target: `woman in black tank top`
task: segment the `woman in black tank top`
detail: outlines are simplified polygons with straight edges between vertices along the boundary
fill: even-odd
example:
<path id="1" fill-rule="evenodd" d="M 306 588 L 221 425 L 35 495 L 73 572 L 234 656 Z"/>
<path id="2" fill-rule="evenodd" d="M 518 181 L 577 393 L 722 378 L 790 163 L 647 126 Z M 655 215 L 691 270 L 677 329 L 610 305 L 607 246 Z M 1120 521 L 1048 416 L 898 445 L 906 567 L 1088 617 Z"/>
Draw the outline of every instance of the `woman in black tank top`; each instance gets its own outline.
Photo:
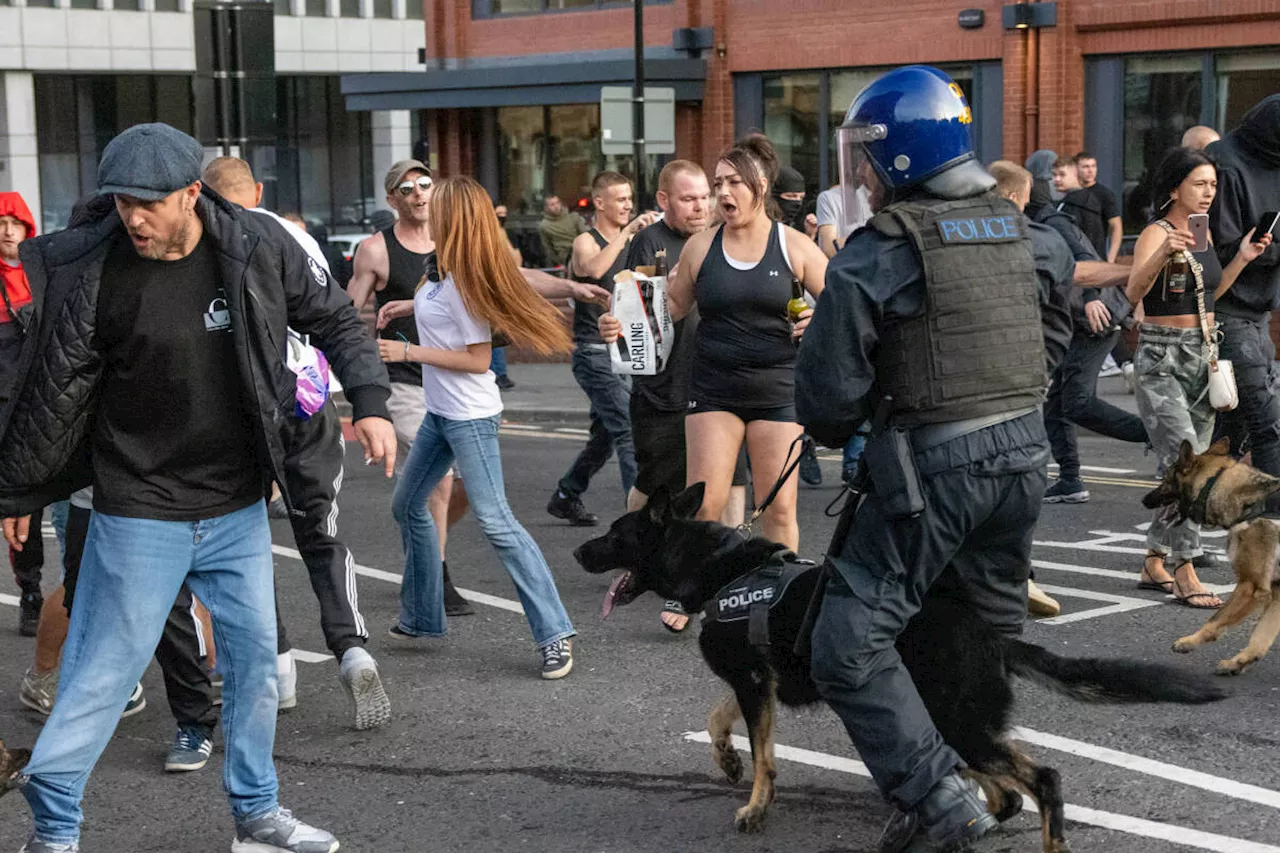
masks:
<path id="1" fill-rule="evenodd" d="M 1233 260 L 1223 269 L 1212 245 L 1197 253 L 1190 250 L 1195 240 L 1189 226 L 1189 216 L 1208 213 L 1217 190 L 1217 169 L 1208 155 L 1189 149 L 1174 149 L 1157 168 L 1153 188 L 1164 217 L 1145 227 L 1135 247 L 1134 264 L 1125 293 L 1133 304 L 1141 301 L 1146 315 L 1134 361 L 1136 403 L 1152 444 L 1165 466 L 1176 464 L 1182 442 L 1187 440 L 1198 454 L 1206 450 L 1212 437 L 1215 420 L 1208 393 L 1210 351 L 1201 319 L 1201 302 L 1210 336 L 1215 337 L 1214 301 L 1232 287 L 1239 273 L 1269 245 L 1270 235 L 1253 244 L 1251 231 L 1242 241 Z M 1188 519 L 1172 525 L 1158 511 L 1148 531 L 1146 559 L 1139 580 L 1139 587 L 1172 593 L 1178 601 L 1190 607 L 1211 608 L 1221 606 L 1221 599 L 1206 590 L 1196 575 L 1192 560 L 1201 554 L 1199 526 Z M 1167 557 L 1174 568 L 1172 575 L 1165 566 Z"/>
<path id="2" fill-rule="evenodd" d="M 776 222 L 766 209 L 778 171 L 777 157 L 767 139 L 756 134 L 741 141 L 722 156 L 716 166 L 714 185 L 722 226 L 691 236 L 672 278 L 668 301 L 677 320 L 696 305 L 701 319 L 695 336 L 693 365 L 686 433 L 689 483 L 705 482 L 706 493 L 697 518 L 718 521 L 728 500 L 736 459 L 744 439 L 752 465 L 756 500 L 770 493 L 802 428 L 795 422 L 793 371 L 798 340 L 812 311 L 806 311 L 794 329 L 786 311 L 794 277 L 815 299 L 822 291 L 827 259 L 803 234 Z M 799 547 L 796 507 L 797 483 L 793 474 L 761 517 L 761 534 L 794 550 Z"/>

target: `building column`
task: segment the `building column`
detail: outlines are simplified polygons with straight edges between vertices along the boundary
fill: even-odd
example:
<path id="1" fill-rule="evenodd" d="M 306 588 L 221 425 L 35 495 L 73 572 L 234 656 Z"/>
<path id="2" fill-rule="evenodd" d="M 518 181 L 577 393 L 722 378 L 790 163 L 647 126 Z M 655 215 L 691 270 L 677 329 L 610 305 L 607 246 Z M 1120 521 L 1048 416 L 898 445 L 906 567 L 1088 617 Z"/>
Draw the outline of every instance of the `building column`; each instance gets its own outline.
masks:
<path id="1" fill-rule="evenodd" d="M 0 74 L 0 191 L 15 191 L 20 193 L 32 212 L 38 227 L 42 223 L 33 75 L 27 72 L 7 71 Z"/>
<path id="2" fill-rule="evenodd" d="M 370 111 L 370 124 L 372 139 L 373 167 L 375 182 L 380 190 L 382 177 L 393 162 L 410 157 L 413 142 L 412 113 L 407 110 L 395 110 L 391 111 Z M 380 206 L 385 207 L 385 202 L 380 201 Z"/>

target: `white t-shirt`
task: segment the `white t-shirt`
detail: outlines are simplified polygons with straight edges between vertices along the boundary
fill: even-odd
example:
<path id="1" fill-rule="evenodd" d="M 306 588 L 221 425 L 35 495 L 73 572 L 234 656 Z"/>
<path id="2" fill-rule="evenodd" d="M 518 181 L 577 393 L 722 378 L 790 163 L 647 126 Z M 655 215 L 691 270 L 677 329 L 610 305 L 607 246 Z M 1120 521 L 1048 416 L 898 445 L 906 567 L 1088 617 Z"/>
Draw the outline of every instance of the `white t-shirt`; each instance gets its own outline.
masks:
<path id="1" fill-rule="evenodd" d="M 325 272 L 332 273 L 328 263 L 318 242 L 303 229 L 294 223 L 281 217 L 273 212 L 262 208 L 253 208 L 253 212 L 265 214 L 273 218 L 289 232 L 292 237 L 301 245 L 311 258 L 318 262 Z"/>
<path id="2" fill-rule="evenodd" d="M 489 323 L 468 313 L 451 276 L 445 276 L 441 282 L 426 280 L 414 296 L 414 311 L 420 346 L 457 351 L 466 350 L 469 345 L 490 342 L 492 338 Z M 494 374 L 487 370 L 483 373 L 471 373 L 423 365 L 424 402 L 428 411 L 451 420 L 471 420 L 495 416 L 502 412 L 503 406 Z"/>
<path id="3" fill-rule="evenodd" d="M 865 225 L 872 215 L 867 194 L 865 188 L 859 188 L 856 194 L 857 204 L 855 210 L 849 212 L 849 216 L 845 216 L 841 186 L 836 186 L 820 193 L 817 201 L 816 218 L 819 226 L 830 225 L 836 229 L 838 238 L 841 243 L 856 229 Z"/>

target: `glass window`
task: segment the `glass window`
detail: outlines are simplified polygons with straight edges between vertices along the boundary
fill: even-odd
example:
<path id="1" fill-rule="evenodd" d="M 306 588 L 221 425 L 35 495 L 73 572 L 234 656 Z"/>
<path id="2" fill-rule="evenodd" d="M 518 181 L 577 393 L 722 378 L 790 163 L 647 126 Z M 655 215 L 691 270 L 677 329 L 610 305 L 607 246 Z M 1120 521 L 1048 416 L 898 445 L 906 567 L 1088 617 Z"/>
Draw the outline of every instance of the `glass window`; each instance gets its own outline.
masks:
<path id="1" fill-rule="evenodd" d="M 28 0 L 26 5 L 30 7 L 51 8 L 55 8 L 55 0 Z"/>
<path id="2" fill-rule="evenodd" d="M 499 137 L 500 198 L 512 212 L 530 213 L 538 209 L 546 187 L 546 149 L 544 108 L 540 106 L 523 106 L 519 107 L 501 107 L 497 109 Z"/>
<path id="3" fill-rule="evenodd" d="M 797 169 L 805 178 L 807 191 L 811 196 L 817 192 L 819 179 L 819 152 L 821 136 L 820 74 L 795 74 L 764 78 L 764 132 L 773 143 L 778 153 L 780 164 Z"/>
<path id="4" fill-rule="evenodd" d="M 340 0 L 340 16 L 346 18 L 356 18 L 360 17 L 360 0 Z"/>
<path id="5" fill-rule="evenodd" d="M 1201 108 L 1201 59 L 1199 55 L 1134 57 L 1125 60 L 1123 142 L 1123 214 L 1127 233 L 1139 231 L 1148 219 L 1149 192 L 1144 186 L 1146 174 L 1157 165 L 1167 150 L 1178 145 L 1186 128 L 1199 123 Z"/>
<path id="6" fill-rule="evenodd" d="M 424 4 L 425 0 L 406 0 L 405 9 L 406 18 L 412 20 L 424 20 Z"/>
<path id="7" fill-rule="evenodd" d="M 1216 82 L 1217 104 L 1215 126 L 1221 131 L 1228 131 L 1235 128 L 1248 110 L 1265 97 L 1280 91 L 1280 52 L 1227 54 L 1216 57 Z"/>
<path id="8" fill-rule="evenodd" d="M 154 10 L 158 12 L 180 12 L 180 4 L 179 0 L 154 0 Z"/>
<path id="9" fill-rule="evenodd" d="M 141 9 L 141 4 L 140 0 L 114 0 L 113 5 L 113 9 L 119 10 L 140 11 Z"/>
<path id="10" fill-rule="evenodd" d="M 392 0 L 373 0 L 373 18 L 389 19 L 393 17 L 393 9 Z"/>
<path id="11" fill-rule="evenodd" d="M 546 7 L 551 10 L 558 10 L 600 6 L 599 0 L 546 0 Z"/>
<path id="12" fill-rule="evenodd" d="M 274 10 L 277 15 L 292 15 L 292 4 L 291 0 L 274 0 Z"/>
<path id="13" fill-rule="evenodd" d="M 70 8 L 77 9 L 98 9 L 98 0 L 70 0 Z"/>
<path id="14" fill-rule="evenodd" d="M 549 190 L 561 197 L 567 207 L 581 199 L 590 199 L 590 183 L 601 168 L 599 117 L 599 104 L 553 105 L 548 110 L 548 140 L 552 178 Z"/>
<path id="15" fill-rule="evenodd" d="M 312 17 L 323 17 L 327 15 L 327 5 L 326 0 L 305 0 L 305 15 Z"/>
<path id="16" fill-rule="evenodd" d="M 543 0 L 492 0 L 491 12 L 495 15 L 524 13 L 541 11 L 543 7 Z"/>
<path id="17" fill-rule="evenodd" d="M 42 211 L 41 234 L 65 227 L 73 205 L 80 196 L 81 181 L 78 148 L 77 108 L 74 77 L 60 76 L 37 76 L 34 81 L 37 134 L 40 140 L 38 162 Z"/>

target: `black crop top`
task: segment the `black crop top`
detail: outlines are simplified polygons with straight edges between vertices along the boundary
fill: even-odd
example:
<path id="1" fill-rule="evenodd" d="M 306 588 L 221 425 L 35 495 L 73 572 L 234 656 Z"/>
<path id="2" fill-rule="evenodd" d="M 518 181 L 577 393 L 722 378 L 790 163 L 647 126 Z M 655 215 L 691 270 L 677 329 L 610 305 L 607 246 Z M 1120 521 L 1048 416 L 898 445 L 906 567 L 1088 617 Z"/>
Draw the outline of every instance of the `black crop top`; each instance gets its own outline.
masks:
<path id="1" fill-rule="evenodd" d="M 1144 313 L 1149 317 L 1188 315 L 1198 315 L 1195 274 L 1188 268 L 1185 284 L 1179 292 L 1172 289 L 1180 283 L 1170 278 L 1170 263 L 1166 262 L 1148 293 L 1143 298 Z M 1221 282 L 1223 269 L 1214 249 L 1210 247 L 1207 251 L 1192 254 L 1203 267 L 1202 273 L 1206 314 L 1214 312 L 1214 293 Z"/>

